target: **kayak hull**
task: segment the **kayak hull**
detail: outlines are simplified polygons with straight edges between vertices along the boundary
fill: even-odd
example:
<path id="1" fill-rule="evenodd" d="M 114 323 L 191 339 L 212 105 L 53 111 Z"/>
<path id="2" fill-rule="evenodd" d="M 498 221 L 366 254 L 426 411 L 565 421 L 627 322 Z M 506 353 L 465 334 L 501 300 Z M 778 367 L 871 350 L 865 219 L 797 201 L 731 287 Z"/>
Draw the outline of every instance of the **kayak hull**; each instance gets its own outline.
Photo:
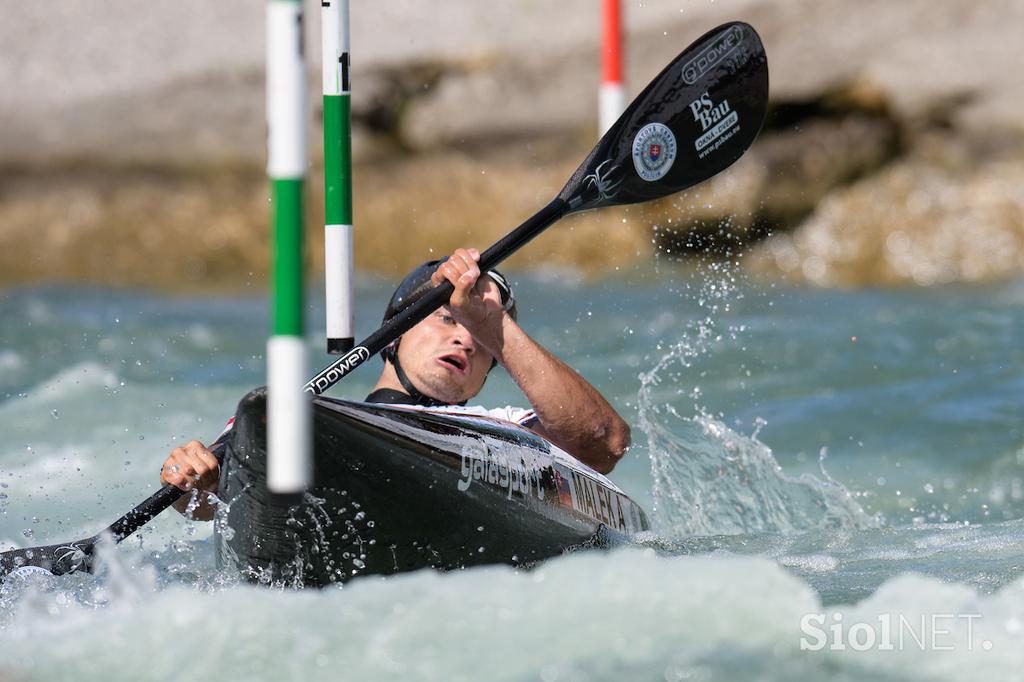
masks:
<path id="1" fill-rule="evenodd" d="M 441 414 L 393 406 L 313 397 L 315 482 L 309 492 L 299 495 L 277 495 L 266 489 L 266 392 L 259 388 L 241 400 L 226 447 L 219 497 L 225 503 L 214 527 L 218 561 L 256 582 L 319 587 L 367 574 L 387 574 L 429 567 L 448 570 L 482 564 L 530 564 L 576 547 L 620 541 L 649 527 L 643 511 L 604 477 L 572 459 L 532 432 L 502 420 Z"/>

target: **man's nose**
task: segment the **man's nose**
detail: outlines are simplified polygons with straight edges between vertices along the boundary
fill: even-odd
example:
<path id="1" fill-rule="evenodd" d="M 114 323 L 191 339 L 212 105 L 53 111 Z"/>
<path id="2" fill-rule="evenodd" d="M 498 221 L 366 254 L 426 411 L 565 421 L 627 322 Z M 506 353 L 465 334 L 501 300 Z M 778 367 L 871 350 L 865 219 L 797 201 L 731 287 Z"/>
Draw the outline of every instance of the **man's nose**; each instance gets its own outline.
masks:
<path id="1" fill-rule="evenodd" d="M 456 324 L 453 329 L 453 343 L 463 348 L 467 353 L 471 353 L 475 351 L 475 346 L 472 335 L 470 333 L 465 327 L 460 324 Z"/>

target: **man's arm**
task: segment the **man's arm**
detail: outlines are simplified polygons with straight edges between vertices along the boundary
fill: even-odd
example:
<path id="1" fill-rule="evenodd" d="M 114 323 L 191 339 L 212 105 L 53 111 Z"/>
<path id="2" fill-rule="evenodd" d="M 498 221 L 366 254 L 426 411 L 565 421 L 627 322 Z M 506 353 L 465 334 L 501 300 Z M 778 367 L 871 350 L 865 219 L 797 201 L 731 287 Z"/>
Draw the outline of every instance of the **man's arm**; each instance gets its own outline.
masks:
<path id="1" fill-rule="evenodd" d="M 539 424 L 530 428 L 599 472 L 609 473 L 621 458 L 630 444 L 630 427 L 595 388 L 574 370 L 541 346 L 524 332 L 506 313 L 503 322 L 503 344 L 498 359 L 527 397 L 537 416 Z"/>
<path id="2" fill-rule="evenodd" d="M 478 267 L 479 253 L 476 249 L 458 249 L 438 270 L 433 279 L 435 286 L 445 277 L 456 287 L 448 304 L 453 315 L 491 355 L 503 365 L 526 396 L 538 417 L 539 426 L 532 429 L 598 471 L 609 473 L 630 445 L 630 428 L 596 389 L 578 374 L 528 336 L 502 307 L 494 284 L 487 279 L 483 292 L 476 285 L 480 272 Z"/>

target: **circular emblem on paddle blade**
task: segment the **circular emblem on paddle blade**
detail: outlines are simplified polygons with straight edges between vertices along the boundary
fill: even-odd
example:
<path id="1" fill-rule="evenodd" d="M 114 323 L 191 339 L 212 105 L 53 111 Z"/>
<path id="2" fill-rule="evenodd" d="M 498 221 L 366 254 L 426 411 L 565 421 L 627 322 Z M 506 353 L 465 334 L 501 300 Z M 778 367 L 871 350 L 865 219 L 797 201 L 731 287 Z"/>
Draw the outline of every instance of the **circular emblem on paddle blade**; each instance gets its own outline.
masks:
<path id="1" fill-rule="evenodd" d="M 635 136 L 632 147 L 632 154 L 636 170 L 639 176 L 646 181 L 657 181 L 666 175 L 670 169 L 676 156 L 677 148 L 676 140 L 670 128 L 660 123 L 650 123 L 642 128 Z"/>

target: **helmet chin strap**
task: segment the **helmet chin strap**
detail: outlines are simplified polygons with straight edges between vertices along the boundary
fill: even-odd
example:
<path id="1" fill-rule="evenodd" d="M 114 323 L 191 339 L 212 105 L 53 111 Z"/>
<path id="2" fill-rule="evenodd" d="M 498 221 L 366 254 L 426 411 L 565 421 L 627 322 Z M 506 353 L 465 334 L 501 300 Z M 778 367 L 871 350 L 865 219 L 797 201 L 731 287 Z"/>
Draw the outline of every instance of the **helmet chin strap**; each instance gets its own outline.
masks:
<path id="1" fill-rule="evenodd" d="M 441 401 L 426 395 L 416 388 L 402 367 L 398 357 L 398 345 L 401 339 L 399 339 L 386 349 L 386 354 L 387 358 L 392 364 L 395 370 L 398 380 L 413 401 L 414 404 L 426 407 L 440 407 L 452 405 L 465 405 L 466 401 L 455 403 Z"/>

